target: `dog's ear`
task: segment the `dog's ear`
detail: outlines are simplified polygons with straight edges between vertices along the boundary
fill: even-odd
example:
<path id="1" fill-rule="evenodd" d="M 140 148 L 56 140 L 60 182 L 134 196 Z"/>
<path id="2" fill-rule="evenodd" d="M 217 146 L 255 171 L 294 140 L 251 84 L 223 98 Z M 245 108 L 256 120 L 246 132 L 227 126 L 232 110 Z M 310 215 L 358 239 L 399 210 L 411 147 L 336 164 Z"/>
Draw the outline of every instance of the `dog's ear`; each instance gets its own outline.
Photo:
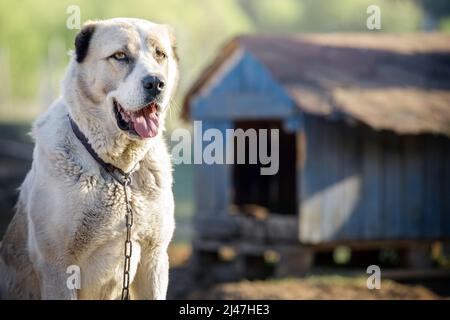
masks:
<path id="1" fill-rule="evenodd" d="M 77 35 L 75 38 L 75 48 L 76 60 L 79 64 L 80 63 L 84 60 L 87 55 L 90 41 L 95 31 L 96 26 L 96 22 L 89 21 L 84 24 L 82 29 Z"/>

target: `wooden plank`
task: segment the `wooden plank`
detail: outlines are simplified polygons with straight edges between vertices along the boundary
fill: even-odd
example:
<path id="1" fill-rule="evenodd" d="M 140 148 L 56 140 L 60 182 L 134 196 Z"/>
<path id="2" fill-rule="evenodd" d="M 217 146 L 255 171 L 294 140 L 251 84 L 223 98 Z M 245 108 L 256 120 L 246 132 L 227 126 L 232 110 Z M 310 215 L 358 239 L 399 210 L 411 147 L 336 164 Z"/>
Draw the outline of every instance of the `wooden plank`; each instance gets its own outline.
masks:
<path id="1" fill-rule="evenodd" d="M 316 243 L 322 240 L 321 225 L 322 197 L 320 193 L 321 188 L 320 181 L 322 172 L 322 164 L 320 150 L 317 146 L 320 146 L 322 142 L 322 133 L 318 125 L 319 120 L 311 116 L 305 116 L 305 123 L 306 147 L 307 150 L 304 169 L 302 178 L 301 193 L 302 191 L 301 199 L 302 199 L 299 223 L 300 241 L 307 243 Z"/>
<path id="2" fill-rule="evenodd" d="M 343 175 L 342 189 L 343 193 L 339 194 L 339 198 L 342 204 L 342 208 L 338 214 L 336 225 L 340 226 L 340 239 L 362 239 L 364 234 L 365 212 L 361 210 L 362 193 L 361 188 L 362 188 L 361 155 L 361 148 L 359 144 L 359 138 L 361 134 L 361 128 L 352 128 L 344 127 L 341 131 L 341 143 L 339 147 L 341 151 L 342 157 L 341 163 L 339 164 L 338 169 Z"/>
<path id="3" fill-rule="evenodd" d="M 195 230 L 194 238 L 197 239 L 212 240 L 214 239 L 218 241 L 226 241 L 231 239 L 235 239 L 239 234 L 238 226 L 233 219 L 224 219 L 220 217 L 215 217 L 215 219 L 210 219 L 214 215 L 209 215 L 205 218 L 200 218 L 197 214 L 194 222 Z"/>
<path id="4" fill-rule="evenodd" d="M 239 68 L 241 72 L 241 82 L 242 84 L 241 91 L 254 90 L 260 92 L 273 92 L 277 94 L 285 94 L 283 89 L 278 81 L 275 80 L 268 69 L 255 57 L 250 53 L 246 52 L 243 57 L 241 62 Z"/>
<path id="5" fill-rule="evenodd" d="M 426 238 L 435 238 L 441 236 L 441 226 L 443 222 L 441 219 L 442 215 L 441 184 L 442 174 L 443 174 L 441 162 L 442 159 L 437 138 L 432 136 L 426 136 L 425 159 L 425 203 L 422 230 L 422 235 Z"/>
<path id="6" fill-rule="evenodd" d="M 215 197 L 216 201 L 215 206 L 215 211 L 220 215 L 224 216 L 228 216 L 228 209 L 232 202 L 232 174 L 233 166 L 225 163 L 225 153 L 224 158 L 223 164 L 216 164 L 211 166 L 214 171 L 215 189 Z M 231 145 L 225 141 L 226 133 L 226 129 L 233 128 L 233 123 L 229 121 L 223 121 L 214 123 L 215 128 L 219 130 L 223 134 L 225 146 Z"/>
<path id="7" fill-rule="evenodd" d="M 322 243 L 313 245 L 314 249 L 318 251 L 329 251 L 339 246 L 344 246 L 348 247 L 352 250 L 359 251 L 368 251 L 384 249 L 388 248 L 393 249 L 406 249 L 412 246 L 421 245 L 431 245 L 433 241 L 429 240 L 391 240 L 385 239 L 383 240 L 342 240 Z"/>
<path id="8" fill-rule="evenodd" d="M 220 67 L 209 80 L 207 84 L 203 86 L 202 90 L 200 95 L 206 95 L 222 93 L 232 91 L 240 91 L 243 86 L 243 80 L 241 74 L 241 69 L 244 61 L 245 53 L 243 50 L 236 50 Z"/>
<path id="9" fill-rule="evenodd" d="M 342 198 L 344 189 L 342 185 L 342 180 L 339 173 L 342 169 L 340 161 L 344 150 L 339 150 L 339 136 L 341 133 L 340 128 L 333 124 L 322 121 L 320 125 L 322 132 L 323 139 L 321 144 L 314 147 L 316 148 L 320 148 L 321 159 L 323 159 L 321 171 L 325 173 L 320 175 L 321 179 L 321 189 L 323 205 L 322 206 L 321 219 L 322 241 L 329 241 L 335 239 L 337 226 L 335 223 L 336 218 L 342 210 L 343 198 Z"/>
<path id="10" fill-rule="evenodd" d="M 417 281 L 417 279 L 433 279 L 434 281 L 438 280 L 435 278 L 441 278 L 448 279 L 450 276 L 450 270 L 446 269 L 429 268 L 425 269 L 399 269 L 383 270 L 383 276 L 385 279 L 389 279 L 393 280 L 398 281 L 410 280 Z"/>
<path id="11" fill-rule="evenodd" d="M 233 217 L 239 228 L 239 237 L 244 240 L 252 240 L 259 243 L 265 243 L 267 239 L 267 225 L 266 221 L 255 219 L 255 218 L 242 215 L 237 215 Z"/>
<path id="12" fill-rule="evenodd" d="M 364 133 L 364 137 L 362 147 L 362 196 L 360 209 L 363 213 L 364 211 L 365 221 L 363 229 L 364 238 L 372 240 L 377 239 L 382 239 L 384 235 L 383 210 L 382 211 L 383 195 L 383 150 L 381 145 L 380 134 L 369 130 Z"/>
<path id="13" fill-rule="evenodd" d="M 422 223 L 422 213 L 424 206 L 424 192 L 423 187 L 424 183 L 423 148 L 422 136 L 407 136 L 403 138 L 405 147 L 404 152 L 404 207 L 403 212 L 404 228 L 403 235 L 409 239 L 416 239 L 420 238 L 420 231 Z"/>
<path id="14" fill-rule="evenodd" d="M 249 90 L 261 92 L 284 92 L 280 84 L 273 77 L 268 69 L 255 57 L 251 53 L 244 51 L 238 53 L 228 61 L 228 65 L 225 65 L 216 75 L 212 82 L 211 89 L 208 93 L 208 95 L 213 95 L 222 93 L 242 91 L 249 91 Z"/>
<path id="15" fill-rule="evenodd" d="M 290 117 L 300 113 L 294 105 L 286 96 L 269 92 L 263 93 L 251 91 L 252 92 L 230 92 L 222 94 L 214 94 L 194 101 L 192 107 L 192 115 L 194 119 L 228 120 L 233 119 L 257 119 L 280 118 Z"/>
<path id="16" fill-rule="evenodd" d="M 402 170 L 402 161 L 401 148 L 398 136 L 391 133 L 385 133 L 384 156 L 384 188 L 383 192 L 384 204 L 384 212 L 385 236 L 389 239 L 398 239 L 402 237 L 402 211 L 403 193 Z"/>
<path id="17" fill-rule="evenodd" d="M 351 166 L 348 162 L 350 155 L 349 141 L 346 140 L 350 138 L 347 134 L 348 127 L 339 124 L 334 124 L 335 138 L 336 144 L 334 148 L 335 156 L 333 160 L 334 174 L 334 178 L 338 186 L 335 190 L 334 195 L 335 208 L 333 218 L 331 221 L 334 229 L 334 235 L 332 239 L 335 240 L 342 239 L 345 235 L 345 230 L 348 219 L 352 215 L 351 208 L 348 207 L 347 198 L 347 190 L 348 188 L 347 183 L 351 177 L 351 173 L 350 170 Z"/>
<path id="18" fill-rule="evenodd" d="M 275 117 L 286 117 L 299 112 L 292 101 L 281 85 L 273 78 L 271 74 L 259 60 L 247 52 L 243 51 L 233 56 L 214 77 L 203 92 L 192 101 L 191 114 L 194 119 L 245 119 L 252 118 L 263 119 Z"/>
<path id="19" fill-rule="evenodd" d="M 285 243 L 290 242 L 297 242 L 297 237 L 298 231 L 296 225 L 296 216 L 291 216 L 276 214 L 272 214 L 263 220 L 252 217 L 242 215 L 244 214 L 234 215 L 233 218 L 239 227 L 239 237 L 243 239 L 252 239 L 262 244 L 265 243 L 276 243 L 277 241 L 281 241 Z"/>
<path id="20" fill-rule="evenodd" d="M 241 67 L 241 62 L 240 62 L 232 68 L 217 84 L 211 92 L 210 94 L 219 94 L 228 92 L 233 91 L 241 91 L 243 86 L 242 76 L 240 71 Z"/>
<path id="21" fill-rule="evenodd" d="M 215 196 L 215 180 L 214 173 L 209 165 L 197 165 L 195 171 L 195 182 L 196 190 L 195 188 L 197 209 L 198 215 L 203 217 L 211 215 L 214 211 Z M 207 183 L 204 182 L 207 181 Z"/>
<path id="22" fill-rule="evenodd" d="M 195 187 L 197 210 L 195 220 L 196 230 L 200 237 L 207 238 L 226 238 L 234 235 L 237 231 L 235 223 L 228 210 L 232 200 L 232 165 L 222 164 L 208 164 L 204 163 L 195 166 L 196 178 Z M 231 121 L 202 121 L 202 129 L 201 136 L 207 129 L 214 129 L 219 130 L 225 138 L 225 130 L 234 126 Z M 225 162 L 225 154 L 223 154 L 223 162 Z"/>
<path id="23" fill-rule="evenodd" d="M 442 162 L 444 167 L 443 169 L 444 175 L 442 179 L 443 185 L 443 222 L 444 220 L 442 234 L 445 239 L 450 239 L 450 139 L 445 138 L 443 144 L 444 144 L 443 148 L 444 152 L 442 154 L 443 159 Z"/>
<path id="24" fill-rule="evenodd" d="M 203 120 L 204 118 L 202 112 L 196 112 L 196 110 L 203 110 L 207 108 L 209 106 L 205 104 L 207 103 L 203 97 L 198 97 L 192 100 L 191 107 L 190 117 L 194 120 Z M 206 119 L 204 120 L 209 120 L 207 119 Z"/>
<path id="25" fill-rule="evenodd" d="M 212 166 L 204 163 L 202 164 L 198 164 L 194 166 L 195 190 L 196 214 L 196 219 L 201 220 L 199 223 L 204 224 L 203 220 L 208 219 L 213 219 L 213 215 L 215 214 L 215 204 L 216 200 L 215 183 L 215 179 L 214 170 L 212 170 Z M 202 126 L 201 135 L 195 135 L 200 139 L 194 142 L 201 145 L 203 133 L 209 128 L 214 127 L 214 123 L 203 121 Z"/>
<path id="26" fill-rule="evenodd" d="M 298 233 L 297 222 L 297 216 L 282 215 L 270 214 L 267 220 L 267 239 L 275 244 L 277 241 L 290 242 L 296 242 Z"/>
<path id="27" fill-rule="evenodd" d="M 297 133 L 296 138 L 296 170 L 297 174 L 296 178 L 297 188 L 297 211 L 296 215 L 297 221 L 296 228 L 297 226 L 297 239 L 300 240 L 300 222 L 302 209 L 303 197 L 303 177 L 305 173 L 305 166 L 307 154 L 307 149 L 305 129 L 304 124 L 303 126 L 304 121 L 302 121 L 302 126 Z"/>

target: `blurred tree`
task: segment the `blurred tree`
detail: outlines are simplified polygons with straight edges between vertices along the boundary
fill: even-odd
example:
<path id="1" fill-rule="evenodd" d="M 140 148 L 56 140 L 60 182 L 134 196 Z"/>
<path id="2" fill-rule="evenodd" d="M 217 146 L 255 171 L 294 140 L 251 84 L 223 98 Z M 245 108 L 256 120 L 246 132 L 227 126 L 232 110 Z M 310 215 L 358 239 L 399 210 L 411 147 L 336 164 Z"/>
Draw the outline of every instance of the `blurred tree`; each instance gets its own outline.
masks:
<path id="1" fill-rule="evenodd" d="M 62 71 L 68 60 L 66 51 L 73 48 L 73 39 L 77 31 L 68 29 L 65 22 L 68 17 L 66 10 L 69 5 L 78 5 L 81 10 L 81 20 L 109 18 L 119 16 L 132 16 L 170 24 L 175 27 L 181 59 L 181 68 L 182 76 L 179 91 L 181 95 L 199 72 L 214 55 L 222 43 L 236 34 L 259 31 L 291 33 L 308 32 L 329 32 L 366 31 L 366 7 L 371 4 L 379 4 L 382 14 L 382 32 L 408 32 L 420 30 L 423 25 L 423 8 L 440 18 L 440 27 L 450 29 L 450 22 L 445 22 L 448 15 L 450 4 L 449 0 L 341 0 L 337 1 L 323 0 L 281 0 L 276 2 L 269 0 L 198 0 L 194 1 L 168 0 L 163 2 L 154 0 L 111 0 L 107 2 L 96 0 L 23 0 L 19 1 L 4 0 L 0 2 L 0 52 L 8 52 L 10 87 L 9 91 L 13 99 L 35 99 L 43 81 L 42 76 L 52 70 L 49 82 L 60 79 Z M 61 58 L 55 59 L 57 54 L 52 43 L 62 43 Z M 6 69 L 0 65 L 0 72 Z"/>
<path id="2" fill-rule="evenodd" d="M 450 1 L 446 0 L 419 0 L 418 3 L 422 5 L 423 9 L 430 14 L 437 18 L 448 16 L 450 15 Z"/>
<path id="3" fill-rule="evenodd" d="M 425 30 L 431 30 L 438 29 L 442 31 L 450 32 L 450 1 L 446 0 L 417 0 L 423 9 L 425 18 L 424 17 L 423 26 Z"/>
<path id="4" fill-rule="evenodd" d="M 373 4 L 380 6 L 382 17 L 382 30 L 388 32 L 410 32 L 420 29 L 422 16 L 420 6 L 413 1 L 407 0 L 341 0 L 337 1 L 321 0 L 290 0 L 278 1 L 275 7 L 273 1 L 267 0 L 240 0 L 242 8 L 246 11 L 258 30 L 282 32 L 335 32 L 358 31 L 366 31 L 367 7 Z"/>

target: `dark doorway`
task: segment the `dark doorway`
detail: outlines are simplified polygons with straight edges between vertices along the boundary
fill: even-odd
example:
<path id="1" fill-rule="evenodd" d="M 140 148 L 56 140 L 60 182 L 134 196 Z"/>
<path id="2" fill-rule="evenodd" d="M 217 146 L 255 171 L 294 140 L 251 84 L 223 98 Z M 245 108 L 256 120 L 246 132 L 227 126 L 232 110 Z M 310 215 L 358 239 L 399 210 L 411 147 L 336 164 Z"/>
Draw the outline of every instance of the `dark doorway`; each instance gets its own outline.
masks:
<path id="1" fill-rule="evenodd" d="M 282 214 L 297 214 L 296 157 L 296 137 L 295 133 L 286 132 L 283 128 L 281 121 L 267 120 L 262 121 L 239 121 L 235 122 L 235 129 L 241 128 L 245 131 L 252 128 L 256 130 L 259 139 L 259 129 L 279 129 L 279 170 L 277 174 L 273 175 L 261 175 L 260 170 L 263 165 L 258 161 L 258 164 L 242 164 L 237 164 L 237 147 L 235 142 L 235 159 L 233 169 L 233 186 L 234 204 L 241 209 L 245 206 L 250 206 L 263 207 L 271 213 Z M 269 155 L 271 150 L 270 139 L 270 133 L 267 134 Z M 248 155 L 249 141 L 247 138 L 246 143 L 246 150 Z"/>

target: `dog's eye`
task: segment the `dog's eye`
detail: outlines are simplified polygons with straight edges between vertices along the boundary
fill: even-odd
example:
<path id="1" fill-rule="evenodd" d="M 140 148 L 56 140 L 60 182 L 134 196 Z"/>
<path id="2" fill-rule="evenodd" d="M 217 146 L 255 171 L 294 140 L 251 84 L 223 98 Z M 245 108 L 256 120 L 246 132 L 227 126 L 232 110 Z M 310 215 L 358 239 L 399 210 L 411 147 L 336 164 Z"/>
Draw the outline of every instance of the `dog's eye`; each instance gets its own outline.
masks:
<path id="1" fill-rule="evenodd" d="M 155 50 L 155 54 L 157 59 L 164 59 L 166 58 L 166 54 L 159 48 L 156 48 Z"/>
<path id="2" fill-rule="evenodd" d="M 115 59 L 120 61 L 121 60 L 125 60 L 127 57 L 125 53 L 123 52 L 116 52 L 112 57 Z"/>

